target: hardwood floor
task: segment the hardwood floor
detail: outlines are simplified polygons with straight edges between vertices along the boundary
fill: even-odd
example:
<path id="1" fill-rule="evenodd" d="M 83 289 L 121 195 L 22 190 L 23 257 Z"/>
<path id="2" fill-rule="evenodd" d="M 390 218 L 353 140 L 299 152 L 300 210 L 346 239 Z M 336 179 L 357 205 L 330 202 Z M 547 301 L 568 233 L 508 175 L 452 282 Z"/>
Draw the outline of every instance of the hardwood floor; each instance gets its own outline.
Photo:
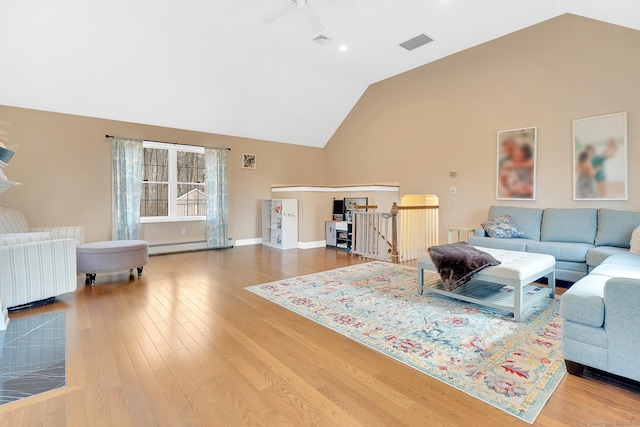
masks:
<path id="1" fill-rule="evenodd" d="M 57 298 L 54 304 L 10 314 L 12 319 L 54 311 L 66 311 L 67 330 L 67 387 L 0 406 L 0 426 L 178 426 L 235 426 L 244 425 L 267 426 L 367 426 L 486 425 L 497 426 L 528 425 L 496 409 L 332 331 L 242 289 L 246 286 L 330 269 L 367 261 L 330 248 L 280 251 L 257 245 L 226 250 L 197 252 L 151 257 L 141 280 L 128 280 L 128 274 L 98 275 L 96 286 L 85 286 L 82 279 L 76 292 Z M 579 378 L 567 375 L 537 420 L 536 425 L 637 425 L 640 421 L 640 391 L 603 378 Z"/>

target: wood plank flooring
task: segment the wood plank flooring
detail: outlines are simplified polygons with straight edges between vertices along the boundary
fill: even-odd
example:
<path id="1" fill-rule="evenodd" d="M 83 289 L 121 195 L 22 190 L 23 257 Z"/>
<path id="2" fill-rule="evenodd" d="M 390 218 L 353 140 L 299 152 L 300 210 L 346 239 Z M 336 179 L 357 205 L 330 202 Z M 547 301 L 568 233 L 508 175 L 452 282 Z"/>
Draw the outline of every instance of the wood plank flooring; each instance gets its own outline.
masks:
<path id="1" fill-rule="evenodd" d="M 86 286 L 81 278 L 76 293 L 60 296 L 54 304 L 10 314 L 12 319 L 54 311 L 66 311 L 67 324 L 67 387 L 0 406 L 0 426 L 331 426 L 490 426 L 510 426 L 527 424 L 332 331 L 242 289 L 247 286 L 359 263 L 365 260 L 331 248 L 280 251 L 256 245 L 223 250 L 186 253 L 151 257 L 141 280 L 128 280 L 128 274 L 98 275 L 96 286 Z M 636 387 L 601 376 L 582 378 L 567 375 L 536 421 L 536 426 L 633 425 L 640 423 L 640 391 Z"/>

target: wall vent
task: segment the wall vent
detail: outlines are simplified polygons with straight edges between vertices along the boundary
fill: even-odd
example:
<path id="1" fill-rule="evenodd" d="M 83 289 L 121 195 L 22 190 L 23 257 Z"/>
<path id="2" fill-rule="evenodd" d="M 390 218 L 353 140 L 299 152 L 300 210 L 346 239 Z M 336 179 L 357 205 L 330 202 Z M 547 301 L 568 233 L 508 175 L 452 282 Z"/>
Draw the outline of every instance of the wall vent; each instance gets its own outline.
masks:
<path id="1" fill-rule="evenodd" d="M 323 46 L 331 42 L 333 40 L 321 34 L 311 40 L 314 42 L 318 44 Z"/>
<path id="2" fill-rule="evenodd" d="M 410 51 L 429 43 L 433 41 L 433 39 L 429 37 L 424 34 L 421 34 L 417 36 L 398 45 Z"/>

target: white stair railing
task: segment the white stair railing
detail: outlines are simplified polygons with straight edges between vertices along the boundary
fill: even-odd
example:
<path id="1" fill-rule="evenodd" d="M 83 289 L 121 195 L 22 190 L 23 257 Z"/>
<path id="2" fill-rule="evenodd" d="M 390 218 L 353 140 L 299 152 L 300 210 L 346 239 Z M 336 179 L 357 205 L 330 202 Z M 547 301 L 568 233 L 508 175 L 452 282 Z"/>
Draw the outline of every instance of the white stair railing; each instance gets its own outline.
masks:
<path id="1" fill-rule="evenodd" d="M 390 213 L 367 212 L 361 209 L 354 212 L 353 240 L 352 253 L 356 255 L 381 260 L 390 260 L 395 263 L 417 259 L 419 254 L 426 251 L 429 247 L 438 244 L 438 206 L 398 206 L 394 202 Z M 367 206 L 367 208 L 375 208 L 375 206 Z"/>
<path id="2" fill-rule="evenodd" d="M 391 260 L 390 226 L 391 215 L 389 213 L 367 212 L 360 210 L 355 210 L 354 215 L 353 241 L 352 250 L 353 254 L 380 260 Z"/>

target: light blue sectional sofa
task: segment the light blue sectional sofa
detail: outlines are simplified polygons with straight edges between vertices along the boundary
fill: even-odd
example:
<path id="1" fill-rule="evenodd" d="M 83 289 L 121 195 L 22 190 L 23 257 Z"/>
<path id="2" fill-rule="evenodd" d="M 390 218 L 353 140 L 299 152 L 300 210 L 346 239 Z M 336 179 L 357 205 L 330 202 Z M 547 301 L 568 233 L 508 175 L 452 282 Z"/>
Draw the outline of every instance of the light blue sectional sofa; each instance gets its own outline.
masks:
<path id="1" fill-rule="evenodd" d="M 476 230 L 476 235 L 469 238 L 469 243 L 480 246 L 550 254 L 556 257 L 556 278 L 575 282 L 561 297 L 560 315 L 564 318 L 562 333 L 562 350 L 569 373 L 581 375 L 585 366 L 591 367 L 635 380 L 640 382 L 640 254 L 629 252 L 631 233 L 640 223 L 640 213 L 607 209 L 538 209 L 498 206 L 491 206 L 489 213 L 489 219 L 508 214 L 514 218 L 516 225 L 525 233 L 521 238 L 499 239 L 486 237 L 483 229 Z"/>
<path id="2" fill-rule="evenodd" d="M 550 208 L 544 209 L 500 206 L 490 206 L 488 218 L 493 219 L 499 216 L 510 215 L 524 235 L 520 238 L 499 239 L 488 237 L 482 228 L 476 229 L 474 236 L 469 237 L 469 243 L 473 245 L 501 249 L 550 254 L 556 258 L 556 279 L 575 282 L 586 275 L 612 254 L 629 253 L 629 245 L 633 229 L 640 224 L 640 213 L 607 209 L 554 209 Z"/>
<path id="3" fill-rule="evenodd" d="M 627 253 L 613 255 L 606 259 L 588 275 L 571 286 L 561 297 L 560 315 L 564 318 L 562 333 L 562 350 L 569 373 L 581 376 L 584 366 L 588 366 L 640 381 L 640 254 Z"/>

